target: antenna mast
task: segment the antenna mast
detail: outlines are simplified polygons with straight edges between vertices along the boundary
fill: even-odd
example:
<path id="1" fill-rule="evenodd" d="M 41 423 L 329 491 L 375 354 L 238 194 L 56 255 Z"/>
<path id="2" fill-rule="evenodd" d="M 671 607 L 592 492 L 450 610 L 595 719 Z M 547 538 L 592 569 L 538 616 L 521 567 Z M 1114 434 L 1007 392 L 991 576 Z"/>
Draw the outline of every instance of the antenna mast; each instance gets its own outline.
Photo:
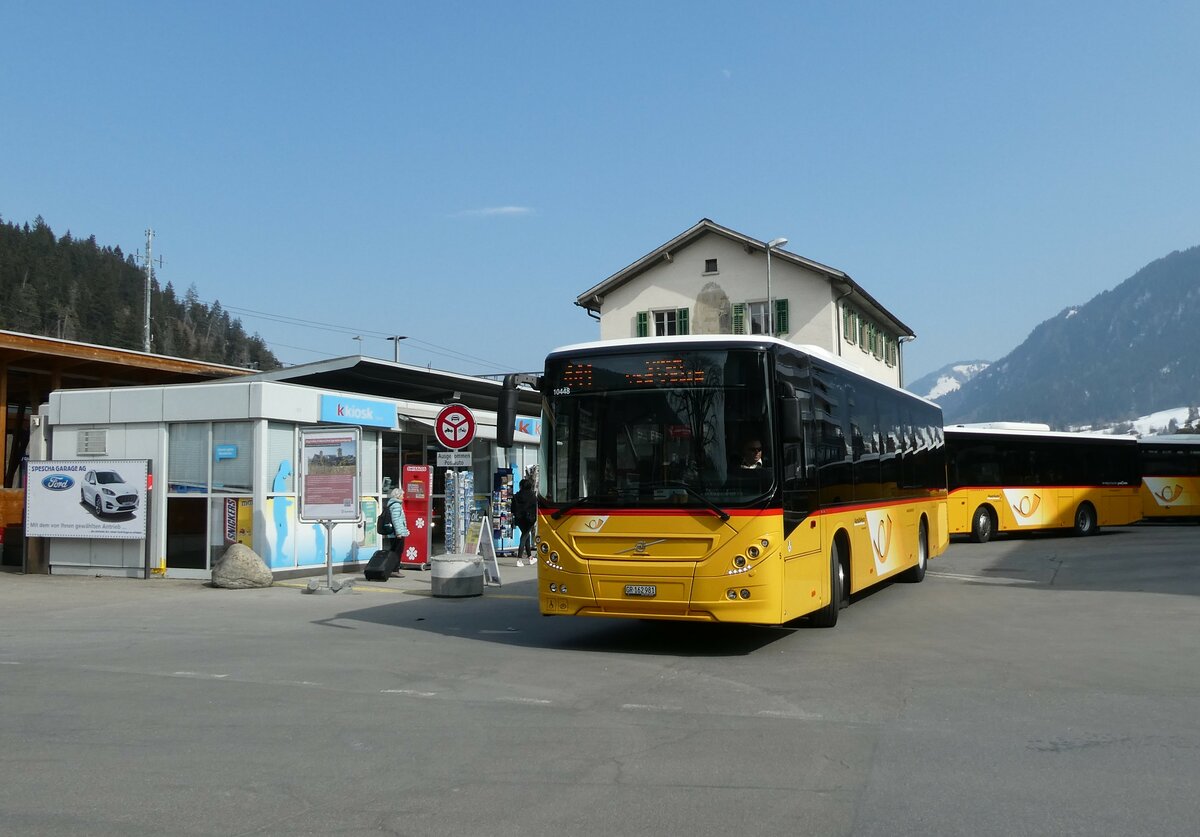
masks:
<path id="1" fill-rule="evenodd" d="M 143 351 L 149 353 L 151 349 L 151 286 L 154 275 L 154 267 L 152 255 L 152 245 L 154 234 L 153 228 L 146 228 L 145 281 L 144 306 L 144 330 Z M 163 263 L 160 256 L 159 267 Z"/>

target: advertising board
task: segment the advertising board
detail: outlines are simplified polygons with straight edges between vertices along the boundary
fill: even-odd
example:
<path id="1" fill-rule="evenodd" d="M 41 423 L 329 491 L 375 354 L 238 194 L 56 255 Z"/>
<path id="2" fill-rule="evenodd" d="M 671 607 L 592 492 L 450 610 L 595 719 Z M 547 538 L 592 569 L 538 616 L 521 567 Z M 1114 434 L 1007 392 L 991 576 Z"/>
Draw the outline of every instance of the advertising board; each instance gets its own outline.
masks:
<path id="1" fill-rule="evenodd" d="M 146 538 L 146 492 L 149 470 L 149 460 L 94 460 L 30 461 L 27 465 L 25 532 L 27 537 L 140 540 Z"/>

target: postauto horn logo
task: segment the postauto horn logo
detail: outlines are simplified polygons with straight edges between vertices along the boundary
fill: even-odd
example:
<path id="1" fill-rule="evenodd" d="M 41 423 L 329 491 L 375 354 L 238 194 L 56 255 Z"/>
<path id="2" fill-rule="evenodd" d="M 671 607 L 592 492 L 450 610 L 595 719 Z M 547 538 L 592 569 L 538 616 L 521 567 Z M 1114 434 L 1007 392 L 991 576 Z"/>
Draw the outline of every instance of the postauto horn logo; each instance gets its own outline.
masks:
<path id="1" fill-rule="evenodd" d="M 74 486 L 75 482 L 73 478 L 65 474 L 51 474 L 42 479 L 41 483 L 47 489 L 53 491 L 64 491 L 68 490 Z"/>

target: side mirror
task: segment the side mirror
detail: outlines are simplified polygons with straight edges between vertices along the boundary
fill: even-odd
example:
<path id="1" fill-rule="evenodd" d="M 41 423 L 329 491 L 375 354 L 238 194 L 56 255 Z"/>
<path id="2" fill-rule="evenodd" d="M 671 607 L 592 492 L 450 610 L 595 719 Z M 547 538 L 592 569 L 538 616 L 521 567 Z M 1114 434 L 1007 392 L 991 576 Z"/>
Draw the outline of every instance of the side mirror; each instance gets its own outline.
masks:
<path id="1" fill-rule="evenodd" d="M 497 406 L 497 445 L 501 448 L 509 448 L 513 446 L 518 400 L 518 393 L 514 382 L 509 381 L 514 376 L 506 376 Z"/>

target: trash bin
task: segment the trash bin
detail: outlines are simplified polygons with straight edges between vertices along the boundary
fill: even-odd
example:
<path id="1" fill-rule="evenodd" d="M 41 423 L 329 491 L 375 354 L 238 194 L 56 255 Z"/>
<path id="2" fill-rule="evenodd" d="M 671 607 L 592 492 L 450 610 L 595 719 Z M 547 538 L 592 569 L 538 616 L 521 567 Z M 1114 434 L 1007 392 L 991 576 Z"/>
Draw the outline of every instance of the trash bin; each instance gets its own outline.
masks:
<path id="1" fill-rule="evenodd" d="M 479 596 L 483 594 L 484 580 L 483 558 L 471 555 L 447 554 L 431 557 L 431 592 L 434 597 L 462 597 Z"/>

